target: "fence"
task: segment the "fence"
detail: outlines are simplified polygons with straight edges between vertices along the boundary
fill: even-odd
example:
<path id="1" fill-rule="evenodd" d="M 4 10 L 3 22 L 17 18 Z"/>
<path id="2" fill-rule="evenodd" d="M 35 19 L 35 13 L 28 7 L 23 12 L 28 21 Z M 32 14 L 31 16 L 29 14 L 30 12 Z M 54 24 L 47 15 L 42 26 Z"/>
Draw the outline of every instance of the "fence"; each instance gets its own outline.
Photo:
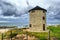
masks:
<path id="1" fill-rule="evenodd" d="M 48 38 L 45 40 L 49 39 L 50 40 L 50 30 L 48 35 L 45 33 L 41 33 L 40 34 L 38 33 L 33 32 L 35 33 L 31 32 L 24 31 L 24 32 L 20 29 L 11 29 L 11 30 L 5 33 L 0 33 L 0 40 L 40 40 L 36 37 L 39 37 L 39 35 L 42 36 L 44 36 Z M 45 38 L 42 38 L 40 37 L 41 40 Z"/>
<path id="2" fill-rule="evenodd" d="M 23 40 L 24 37 L 26 37 L 26 40 L 27 40 L 27 36 L 28 36 L 26 32 L 24 36 L 23 33 L 21 29 L 20 30 L 18 29 L 12 29 L 9 31 L 4 33 L 0 33 L 0 40 Z M 19 33 L 20 33 L 20 34 L 19 35 Z M 21 35 L 21 33 L 22 33 L 22 34 Z"/>
<path id="3" fill-rule="evenodd" d="M 20 30 L 14 30 L 13 32 L 11 29 L 9 33 L 4 33 L 6 34 L 2 33 L 0 35 L 0 40 L 58 40 L 55 38 L 50 38 L 52 37 L 49 30 L 48 34 L 46 33 L 41 33 L 41 31 L 39 35 L 39 33 L 35 33 L 34 31 L 34 33 L 30 32 L 30 33 L 26 31 L 27 32 L 23 32 Z M 15 33 L 14 34 L 14 32 L 15 32 Z M 7 35 L 8 34 L 10 35 Z M 38 38 L 37 39 L 37 37 L 38 37 Z"/>

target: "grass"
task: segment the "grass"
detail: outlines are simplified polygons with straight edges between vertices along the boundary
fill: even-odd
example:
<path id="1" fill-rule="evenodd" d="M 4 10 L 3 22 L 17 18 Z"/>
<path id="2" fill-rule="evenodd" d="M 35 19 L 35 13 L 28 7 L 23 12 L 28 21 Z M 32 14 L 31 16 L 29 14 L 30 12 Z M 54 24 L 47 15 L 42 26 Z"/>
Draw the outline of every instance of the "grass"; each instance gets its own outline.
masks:
<path id="1" fill-rule="evenodd" d="M 51 36 L 55 37 L 60 40 L 60 26 L 55 26 L 57 27 L 51 26 L 50 26 L 46 29 L 49 29 L 51 32 Z"/>
<path id="2" fill-rule="evenodd" d="M 12 37 L 13 37 L 17 35 L 18 34 L 26 34 L 26 33 L 30 36 L 35 36 L 35 37 L 40 39 L 41 40 L 47 40 L 48 38 L 48 33 L 46 32 L 23 32 L 23 30 L 21 29 L 13 29 L 12 32 Z M 48 28 L 46 29 L 50 30 L 50 36 L 53 37 L 58 38 L 56 39 L 60 40 L 60 25 L 56 26 L 57 27 L 53 26 L 46 27 Z M 11 37 L 10 34 L 11 36 L 11 30 L 7 31 L 9 32 L 4 33 L 4 37 Z M 1 34 L 0 37 L 1 39 Z M 5 34 L 6 34 L 6 35 L 5 36 Z"/>
<path id="3" fill-rule="evenodd" d="M 48 33 L 46 32 L 28 32 L 28 35 L 32 36 L 36 36 L 35 37 L 40 39 L 38 40 L 47 40 L 48 36 Z"/>

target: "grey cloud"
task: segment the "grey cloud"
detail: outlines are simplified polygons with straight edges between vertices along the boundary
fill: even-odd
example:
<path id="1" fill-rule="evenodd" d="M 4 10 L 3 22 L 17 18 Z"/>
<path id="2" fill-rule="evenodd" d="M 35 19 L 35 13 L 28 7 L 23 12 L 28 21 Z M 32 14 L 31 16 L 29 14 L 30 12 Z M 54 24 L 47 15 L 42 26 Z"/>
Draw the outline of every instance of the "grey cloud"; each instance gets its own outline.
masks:
<path id="1" fill-rule="evenodd" d="M 58 2 L 54 3 L 53 1 L 47 10 L 47 14 L 46 12 L 47 16 L 46 15 L 47 19 L 47 23 L 50 24 L 60 24 L 60 20 L 59 22 L 60 18 L 60 3 Z"/>
<path id="2" fill-rule="evenodd" d="M 60 9 L 59 11 L 54 17 L 55 19 L 60 20 Z"/>
<path id="3" fill-rule="evenodd" d="M 1 1 L 0 5 L 1 9 L 0 10 L 2 9 L 3 13 L 1 14 L 4 16 L 10 16 L 15 14 L 16 13 L 16 9 L 12 4 L 4 2 Z"/>
<path id="4" fill-rule="evenodd" d="M 13 16 L 14 15 L 16 17 L 20 16 L 26 13 L 28 13 L 28 11 L 30 8 L 31 7 L 27 8 L 22 8 L 21 11 L 19 7 L 17 10 L 16 6 L 15 6 L 10 3 L 2 1 L 0 1 L 0 5 L 1 9 L 0 10 L 2 10 L 2 11 L 1 15 L 6 16 Z"/>

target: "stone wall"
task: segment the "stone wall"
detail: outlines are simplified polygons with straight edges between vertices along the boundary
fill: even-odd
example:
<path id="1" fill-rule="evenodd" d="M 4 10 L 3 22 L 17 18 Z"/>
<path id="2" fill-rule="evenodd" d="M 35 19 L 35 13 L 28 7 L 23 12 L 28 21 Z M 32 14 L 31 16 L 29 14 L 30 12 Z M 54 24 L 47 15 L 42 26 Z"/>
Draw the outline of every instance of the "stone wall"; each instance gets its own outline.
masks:
<path id="1" fill-rule="evenodd" d="M 30 26 L 29 31 L 43 31 L 43 25 L 44 23 L 46 27 L 46 20 L 47 19 L 43 20 L 43 15 L 46 19 L 46 14 L 42 11 L 44 10 L 34 10 L 34 12 L 30 11 L 30 15 L 29 13 L 30 17 L 29 15 L 30 19 L 29 21 L 31 22 L 28 24 L 31 24 L 31 28 Z M 45 27 L 45 29 L 46 29 L 46 28 Z"/>

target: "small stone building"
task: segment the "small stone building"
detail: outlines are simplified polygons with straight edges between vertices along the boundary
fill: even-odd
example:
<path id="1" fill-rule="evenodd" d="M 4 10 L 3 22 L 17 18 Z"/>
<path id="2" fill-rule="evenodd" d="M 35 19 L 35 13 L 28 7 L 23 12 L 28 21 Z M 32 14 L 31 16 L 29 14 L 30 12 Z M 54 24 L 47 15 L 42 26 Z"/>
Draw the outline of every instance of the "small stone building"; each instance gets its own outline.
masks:
<path id="1" fill-rule="evenodd" d="M 36 6 L 36 7 L 30 10 L 29 11 L 29 20 L 30 18 L 29 22 L 30 20 L 29 25 L 29 29 L 27 30 L 34 32 L 45 31 L 46 29 L 46 11 L 48 11 L 38 6 Z"/>

